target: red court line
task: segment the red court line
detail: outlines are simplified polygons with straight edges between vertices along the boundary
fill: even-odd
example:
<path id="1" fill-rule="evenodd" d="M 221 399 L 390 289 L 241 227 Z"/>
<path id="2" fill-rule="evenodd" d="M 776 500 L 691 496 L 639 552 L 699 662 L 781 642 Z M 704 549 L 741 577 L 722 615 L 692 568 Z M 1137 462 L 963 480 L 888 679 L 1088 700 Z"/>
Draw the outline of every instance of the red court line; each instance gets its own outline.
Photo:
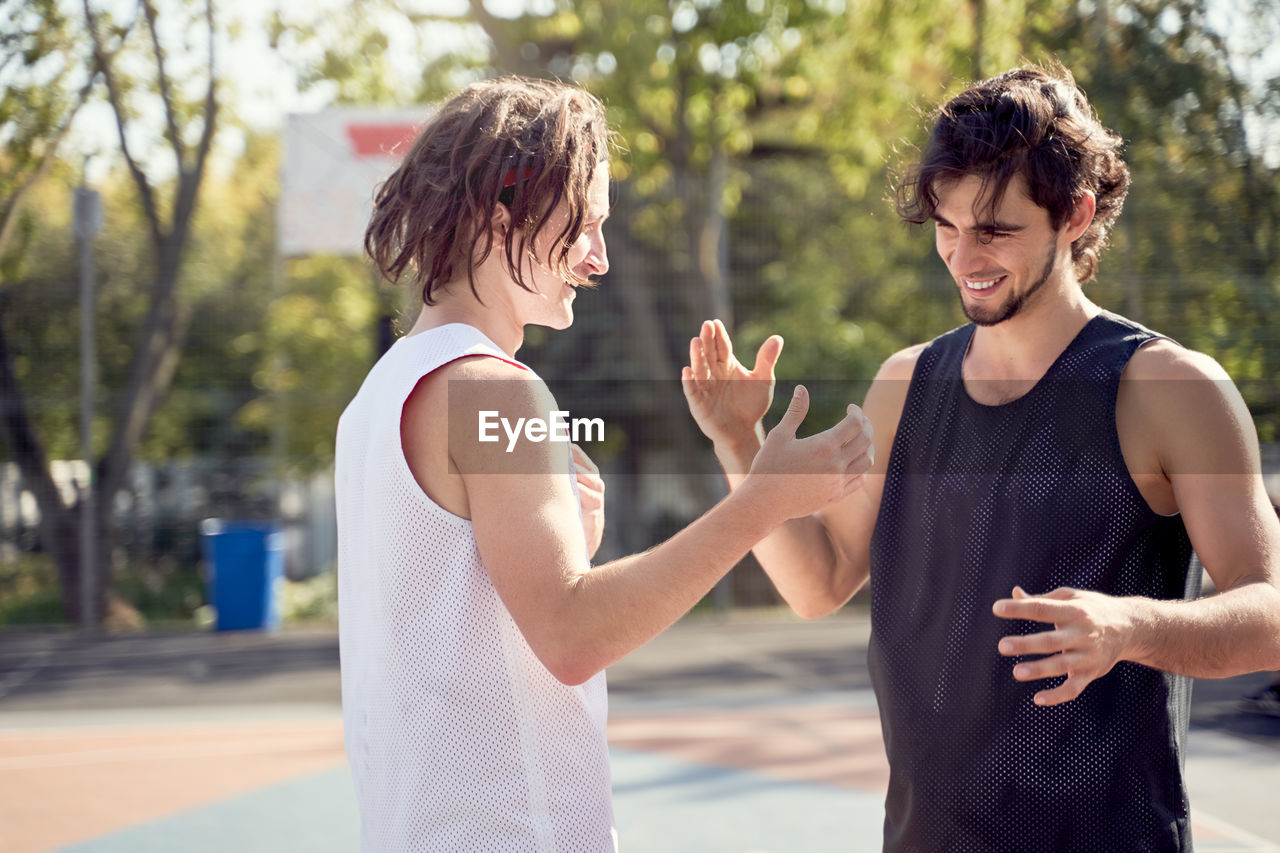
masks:
<path id="1" fill-rule="evenodd" d="M 687 761 L 721 768 L 747 770 L 790 781 L 822 784 L 881 793 L 887 790 L 889 770 L 883 747 L 878 716 L 832 707 L 803 706 L 776 708 L 617 715 L 609 722 L 609 743 L 629 749 L 650 751 Z M 1193 832 L 1197 845 L 1205 846 L 1205 853 L 1233 850 L 1276 850 L 1268 843 L 1258 842 L 1230 824 L 1193 810 Z"/>
<path id="2" fill-rule="evenodd" d="M 101 728 L 74 728 L 0 731 L 0 847 L 7 853 L 41 853 L 162 818 L 181 811 L 340 765 L 344 759 L 340 719 L 261 724 L 232 723 Z M 609 725 L 609 741 L 618 747 L 654 752 L 705 765 L 758 772 L 785 780 L 879 792 L 886 789 L 888 774 L 877 717 L 835 707 L 804 706 L 780 708 L 667 712 L 658 714 L 615 714 Z M 1264 849 L 1226 824 L 1197 814 L 1194 821 L 1195 842 L 1210 851 Z"/>
<path id="3" fill-rule="evenodd" d="M 647 715 L 619 715 L 610 721 L 609 739 L 612 744 L 625 748 L 658 752 L 685 760 L 714 766 L 755 771 L 791 781 L 807 782 L 880 792 L 886 790 L 889 774 L 877 716 L 853 713 L 845 708 L 807 707 L 701 711 Z"/>

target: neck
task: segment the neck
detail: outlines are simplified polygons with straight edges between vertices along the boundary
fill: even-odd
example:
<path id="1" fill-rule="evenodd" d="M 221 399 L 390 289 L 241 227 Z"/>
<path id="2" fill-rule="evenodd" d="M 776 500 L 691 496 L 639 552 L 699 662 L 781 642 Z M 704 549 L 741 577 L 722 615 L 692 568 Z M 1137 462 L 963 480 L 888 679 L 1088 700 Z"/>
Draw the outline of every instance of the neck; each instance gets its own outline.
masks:
<path id="1" fill-rule="evenodd" d="M 975 331 L 964 363 L 965 378 L 1001 381 L 1036 381 L 1041 377 L 1081 330 L 1101 309 L 1085 297 L 1079 285 L 1073 280 L 1064 280 L 1041 293 L 1042 297 L 1006 321 L 990 326 L 978 326 Z"/>
<path id="2" fill-rule="evenodd" d="M 491 294 L 483 305 L 478 301 L 466 279 L 452 282 L 447 286 L 436 291 L 437 302 L 433 305 L 423 305 L 416 321 L 406 336 L 412 336 L 427 330 L 453 323 L 460 323 L 472 326 L 480 331 L 509 356 L 514 358 L 516 351 L 523 345 L 523 326 L 514 322 L 505 311 L 495 310 L 494 301 L 497 297 Z"/>

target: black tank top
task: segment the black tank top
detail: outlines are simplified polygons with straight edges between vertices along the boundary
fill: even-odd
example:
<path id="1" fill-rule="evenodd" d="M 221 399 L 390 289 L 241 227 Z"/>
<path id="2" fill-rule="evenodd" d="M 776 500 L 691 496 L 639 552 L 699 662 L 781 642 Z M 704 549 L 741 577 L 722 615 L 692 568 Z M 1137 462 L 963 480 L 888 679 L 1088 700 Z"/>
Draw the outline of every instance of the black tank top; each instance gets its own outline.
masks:
<path id="1" fill-rule="evenodd" d="M 871 638 L 869 666 L 879 704 L 891 774 L 886 804 L 885 851 L 1019 852 L 1190 851 L 1192 846 L 1183 774 L 1190 680 L 1124 661 L 1069 703 L 1047 708 L 1034 706 L 1032 696 L 1062 679 L 1022 683 L 1011 676 L 1016 659 L 999 655 L 996 644 L 1004 635 L 1051 630 L 1052 625 L 997 619 L 990 608 L 1017 585 L 1034 595 L 1062 586 L 1170 600 L 1199 595 L 1199 574 L 1188 572 L 1191 548 L 1181 517 L 1154 514 L 1140 494 L 1122 457 L 1114 414 L 1120 377 L 1135 349 L 1157 335 L 1112 313 L 1093 317 L 1029 393 L 1009 403 L 992 407 L 973 402 L 964 386 L 960 369 L 974 330 L 971 324 L 935 339 L 918 358 L 890 458 L 883 498 L 871 543 Z"/>

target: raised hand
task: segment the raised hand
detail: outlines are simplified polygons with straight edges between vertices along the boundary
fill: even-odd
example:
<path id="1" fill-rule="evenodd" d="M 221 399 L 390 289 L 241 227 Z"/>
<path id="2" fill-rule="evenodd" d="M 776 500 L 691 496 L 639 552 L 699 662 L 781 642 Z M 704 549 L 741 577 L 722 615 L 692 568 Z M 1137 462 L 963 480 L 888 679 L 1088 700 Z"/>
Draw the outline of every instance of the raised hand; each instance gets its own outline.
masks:
<path id="1" fill-rule="evenodd" d="M 762 434 L 761 420 L 771 404 L 774 386 L 774 368 L 783 347 L 783 339 L 776 335 L 770 337 L 759 347 L 753 368 L 748 369 L 735 357 L 727 330 L 721 320 L 703 321 L 699 336 L 690 340 L 690 363 L 682 369 L 682 387 L 691 413 L 703 433 L 718 445 L 733 446 Z"/>
<path id="2" fill-rule="evenodd" d="M 1096 592 L 1062 587 L 1040 596 L 1031 596 L 1015 585 L 1010 599 L 1001 599 L 993 604 L 993 613 L 1001 618 L 1052 623 L 1055 629 L 1032 634 L 1006 636 L 999 643 L 998 650 L 1004 656 L 1048 655 L 1037 660 L 1021 662 L 1014 667 L 1013 676 L 1019 682 L 1066 676 L 1061 685 L 1035 693 L 1034 703 L 1046 706 L 1059 704 L 1076 699 L 1092 681 L 1108 673 L 1118 661 L 1125 660 L 1132 634 L 1133 620 L 1131 600 Z"/>
<path id="3" fill-rule="evenodd" d="M 578 493 L 589 557 L 594 557 L 601 543 L 605 521 L 605 484 L 596 465 L 579 445 L 572 443 L 571 449 L 578 489 Z"/>
<path id="4" fill-rule="evenodd" d="M 866 472 L 872 465 L 874 452 L 872 425 L 856 405 L 848 406 L 846 417 L 828 430 L 800 440 L 795 435 L 809 408 L 809 395 L 804 386 L 797 386 L 786 413 L 766 438 L 740 489 L 762 489 L 761 498 L 780 521 L 808 515 L 846 496 L 861 486 Z"/>

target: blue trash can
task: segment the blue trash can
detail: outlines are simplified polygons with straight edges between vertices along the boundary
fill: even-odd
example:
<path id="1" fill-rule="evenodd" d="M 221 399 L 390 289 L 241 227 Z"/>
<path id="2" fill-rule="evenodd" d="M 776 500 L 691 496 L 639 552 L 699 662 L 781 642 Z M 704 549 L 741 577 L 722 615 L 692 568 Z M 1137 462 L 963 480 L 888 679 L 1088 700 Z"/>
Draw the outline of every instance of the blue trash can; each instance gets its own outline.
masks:
<path id="1" fill-rule="evenodd" d="M 281 587 L 284 582 L 284 552 L 283 535 L 278 524 L 270 521 L 229 521 L 208 518 L 202 524 L 202 547 L 207 568 L 210 600 L 216 612 L 216 631 L 279 629 Z"/>

